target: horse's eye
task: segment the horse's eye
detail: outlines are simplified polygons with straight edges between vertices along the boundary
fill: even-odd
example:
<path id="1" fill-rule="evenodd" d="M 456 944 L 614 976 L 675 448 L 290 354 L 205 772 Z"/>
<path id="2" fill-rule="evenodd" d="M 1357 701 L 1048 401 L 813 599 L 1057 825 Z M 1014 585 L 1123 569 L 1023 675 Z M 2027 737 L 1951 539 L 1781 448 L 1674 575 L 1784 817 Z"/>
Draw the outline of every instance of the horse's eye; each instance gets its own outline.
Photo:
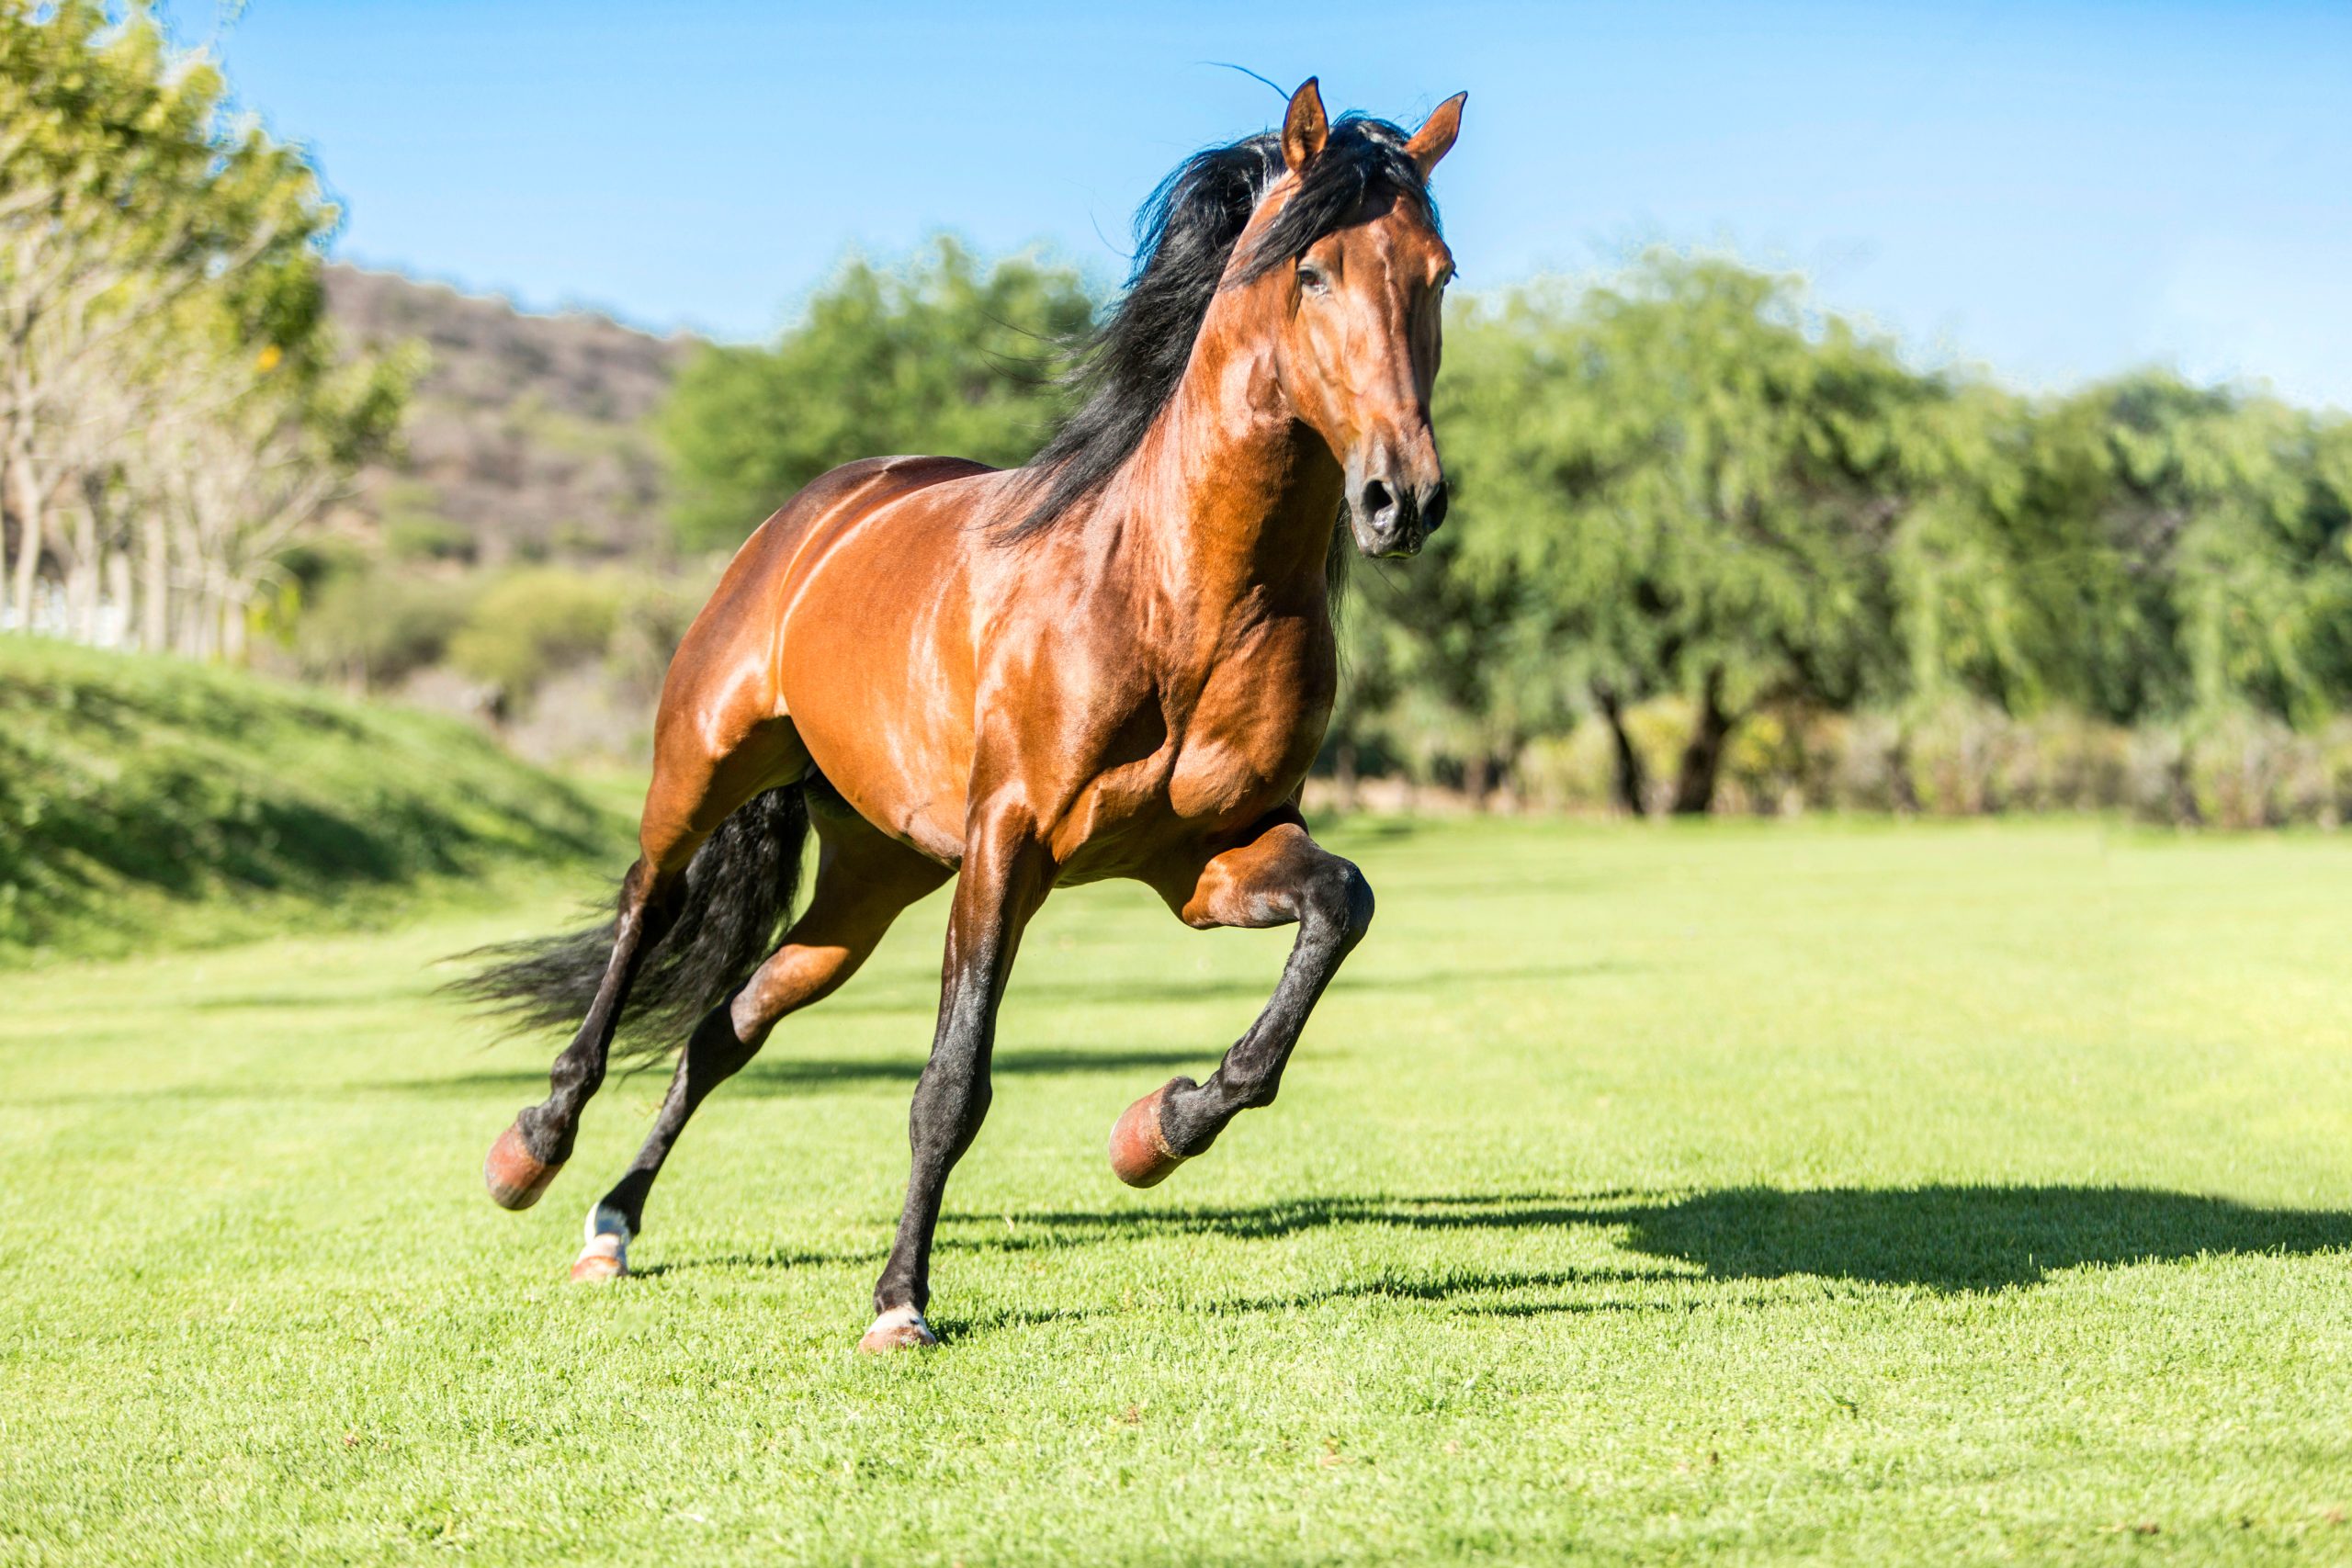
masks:
<path id="1" fill-rule="evenodd" d="M 1319 292 L 1328 288 L 1328 277 L 1319 266 L 1310 262 L 1301 260 L 1295 271 L 1302 288 L 1309 291 Z"/>

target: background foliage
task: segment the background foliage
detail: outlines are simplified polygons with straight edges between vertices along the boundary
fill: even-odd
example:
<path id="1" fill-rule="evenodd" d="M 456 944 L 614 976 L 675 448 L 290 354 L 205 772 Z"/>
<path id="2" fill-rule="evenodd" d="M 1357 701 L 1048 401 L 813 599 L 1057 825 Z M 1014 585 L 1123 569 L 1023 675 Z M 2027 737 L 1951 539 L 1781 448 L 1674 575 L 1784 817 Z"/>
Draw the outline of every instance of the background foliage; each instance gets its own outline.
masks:
<path id="1" fill-rule="evenodd" d="M 311 525 L 345 476 L 390 441 L 417 365 L 405 352 L 377 357 L 343 353 L 322 310 L 321 244 L 338 220 L 305 156 L 228 111 L 225 81 L 203 58 L 174 52 L 149 14 L 76 0 L 48 6 L 0 0 L 0 575 L 8 585 L 0 625 L 205 657 L 238 658 L 284 586 L 279 555 Z"/>
<path id="2" fill-rule="evenodd" d="M 2062 807 L 2245 825 L 2342 817 L 2352 690 L 2352 420 L 2150 369 L 2054 397 L 2025 397 L 1970 366 L 1928 363 L 1814 301 L 1799 280 L 1723 257 L 1656 252 L 1601 279 L 1547 279 L 1454 303 L 1436 413 L 1459 503 L 1422 559 L 1363 567 L 1347 626 L 1349 676 L 1322 765 L 1343 797 L 1668 813 L 1842 807 L 1959 812 Z M 174 55 L 142 13 L 0 2 L 0 311 L 16 344 L 0 393 L 0 621 L 96 642 L 254 664 L 472 713 L 536 756 L 639 755 L 662 663 L 729 550 L 801 485 L 841 461 L 912 450 L 1023 463 L 1068 408 L 1064 355 L 1105 298 L 1079 270 L 1034 253 L 988 259 L 946 236 L 897 262 L 854 257 L 765 345 L 663 341 L 581 314 L 548 319 L 320 261 L 336 218 L 302 153 L 224 112 L 224 84 L 202 59 Z"/>
<path id="3" fill-rule="evenodd" d="M 1326 761 L 1346 788 L 1371 773 L 1490 800 L 1679 812 L 1843 804 L 1965 812 L 2014 807 L 2131 807 L 2156 817 L 2250 823 L 2339 815 L 2347 798 L 2339 715 L 2352 703 L 2352 422 L 2151 370 L 2053 399 L 2028 399 L 1962 366 L 1918 367 L 1889 341 L 1815 304 L 1798 280 L 1716 257 L 1656 253 L 1587 288 L 1547 279 L 1454 309 L 1436 412 L 1459 504 L 1420 560 L 1364 569 L 1348 631 L 1351 676 Z M 987 271 L 945 242 L 894 280 L 858 262 L 775 347 L 709 350 L 685 372 L 663 415 L 679 476 L 683 540 L 729 543 L 807 478 L 858 455 L 920 448 L 1017 462 L 1060 406 L 1034 357 L 994 372 L 998 355 L 1083 320 L 1080 280 L 1019 257 Z"/>
<path id="4" fill-rule="evenodd" d="M 674 520 L 684 546 L 732 547 L 754 524 L 812 479 L 844 461 L 890 453 L 943 452 L 1016 467 L 1042 444 L 1063 403 L 1052 372 L 1061 346 L 1091 323 L 1093 302 L 1075 272 L 1019 256 L 984 266 L 958 243 L 944 237 L 901 269 L 887 270 L 858 257 L 809 302 L 804 320 L 770 348 L 707 345 L 686 365 L 660 422 L 681 479 Z"/>

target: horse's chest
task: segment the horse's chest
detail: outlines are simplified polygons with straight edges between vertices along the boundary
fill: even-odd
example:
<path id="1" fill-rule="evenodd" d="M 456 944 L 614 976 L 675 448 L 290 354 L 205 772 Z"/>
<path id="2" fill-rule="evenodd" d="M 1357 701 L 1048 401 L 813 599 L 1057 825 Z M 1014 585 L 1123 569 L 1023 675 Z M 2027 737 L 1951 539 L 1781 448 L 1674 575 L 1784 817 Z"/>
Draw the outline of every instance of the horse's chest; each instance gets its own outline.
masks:
<path id="1" fill-rule="evenodd" d="M 1319 638 L 1304 629 L 1295 635 L 1262 637 L 1205 673 L 1174 738 L 1174 755 L 1165 781 L 1166 805 L 1179 818 L 1254 818 L 1290 796 L 1311 765 L 1328 723 L 1336 686 L 1336 667 L 1327 629 Z"/>

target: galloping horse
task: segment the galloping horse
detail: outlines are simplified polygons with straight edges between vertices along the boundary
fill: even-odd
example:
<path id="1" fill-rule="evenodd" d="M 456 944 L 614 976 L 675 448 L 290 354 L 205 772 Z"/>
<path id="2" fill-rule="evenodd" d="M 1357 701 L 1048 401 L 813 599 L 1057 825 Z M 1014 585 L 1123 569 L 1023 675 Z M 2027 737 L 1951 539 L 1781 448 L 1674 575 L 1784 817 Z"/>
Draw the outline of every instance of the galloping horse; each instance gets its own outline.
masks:
<path id="1" fill-rule="evenodd" d="M 904 908 L 956 875 L 934 1043 L 911 1101 L 911 1178 L 862 1349 L 928 1346 L 929 1256 L 947 1177 L 985 1117 L 997 1008 L 1024 927 L 1055 886 L 1119 876 L 1144 882 L 1193 928 L 1300 926 L 1272 1000 L 1205 1082 L 1180 1077 L 1129 1107 L 1110 1137 L 1114 1173 L 1142 1188 L 1206 1150 L 1238 1111 L 1270 1103 L 1311 1009 L 1373 919 L 1374 895 L 1358 868 L 1312 841 L 1299 795 L 1327 725 L 1338 680 L 1329 572 L 1341 563 L 1340 513 L 1367 556 L 1412 556 L 1444 517 L 1447 494 L 1429 412 L 1451 265 L 1425 182 L 1455 139 L 1464 94 L 1444 102 L 1415 133 L 1358 115 L 1329 121 L 1312 79 L 1290 100 L 1282 129 L 1194 155 L 1143 209 L 1137 265 L 1081 362 L 1081 404 L 1029 468 L 1001 471 L 954 457 L 883 457 L 834 468 L 797 494 L 743 544 L 668 668 L 636 860 L 608 926 L 512 949 L 462 987 L 535 1023 L 586 1017 L 550 1070 L 550 1092 L 495 1141 L 484 1169 L 492 1198 L 512 1210 L 535 1203 L 567 1159 L 617 1033 L 643 1044 L 691 1032 L 643 1152 L 590 1214 L 575 1280 L 621 1275 L 653 1179 L 697 1104 L 755 1054 L 777 1021 L 843 984 Z M 788 928 L 803 839 L 811 822 L 820 846 L 811 900 Z"/>

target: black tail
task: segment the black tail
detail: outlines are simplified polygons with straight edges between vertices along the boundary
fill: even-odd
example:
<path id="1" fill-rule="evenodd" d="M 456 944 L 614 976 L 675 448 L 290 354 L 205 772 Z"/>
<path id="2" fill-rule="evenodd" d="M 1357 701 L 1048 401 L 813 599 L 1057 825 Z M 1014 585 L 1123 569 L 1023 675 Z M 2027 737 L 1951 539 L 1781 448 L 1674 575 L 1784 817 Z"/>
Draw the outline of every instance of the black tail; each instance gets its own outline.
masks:
<path id="1" fill-rule="evenodd" d="M 700 1017 L 737 989 L 777 946 L 797 893 L 808 815 L 802 786 L 797 784 L 770 789 L 732 813 L 696 853 L 671 897 L 674 917 L 665 935 L 642 956 L 619 1019 L 615 1054 L 655 1057 L 678 1045 Z M 507 1017 L 518 1031 L 544 1027 L 576 1027 L 592 1005 L 611 956 L 615 921 L 563 935 L 487 947 L 462 956 L 492 960 L 488 966 L 450 985 L 450 989 Z"/>

